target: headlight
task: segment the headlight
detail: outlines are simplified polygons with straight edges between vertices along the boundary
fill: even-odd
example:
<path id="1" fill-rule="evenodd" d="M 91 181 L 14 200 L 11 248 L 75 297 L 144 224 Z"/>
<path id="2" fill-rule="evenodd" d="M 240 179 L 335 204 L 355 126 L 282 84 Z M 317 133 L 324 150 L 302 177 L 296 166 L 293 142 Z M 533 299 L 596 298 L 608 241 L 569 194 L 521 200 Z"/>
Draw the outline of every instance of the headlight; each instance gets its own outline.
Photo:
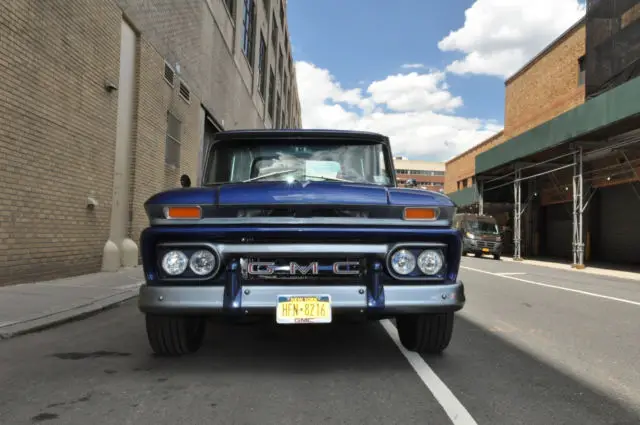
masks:
<path id="1" fill-rule="evenodd" d="M 162 267 L 164 271 L 168 274 L 172 276 L 176 276 L 181 274 L 187 269 L 189 261 L 187 257 L 183 252 L 179 251 L 170 251 L 163 256 L 162 261 Z"/>
<path id="2" fill-rule="evenodd" d="M 402 249 L 393 254 L 391 261 L 391 266 L 395 272 L 401 275 L 408 275 L 415 269 L 416 265 L 416 259 L 414 255 L 408 250 Z"/>
<path id="3" fill-rule="evenodd" d="M 468 232 L 466 233 L 466 237 L 470 239 L 474 239 L 475 237 L 474 235 Z"/>
<path id="4" fill-rule="evenodd" d="M 193 272 L 198 275 L 201 276 L 207 275 L 213 271 L 216 265 L 216 258 L 213 253 L 207 250 L 199 250 L 192 255 L 189 264 L 190 267 Z"/>
<path id="5" fill-rule="evenodd" d="M 437 250 L 424 250 L 418 257 L 417 263 L 420 270 L 426 275 L 434 275 L 438 273 L 441 269 L 443 265 L 444 261 L 441 251 Z"/>

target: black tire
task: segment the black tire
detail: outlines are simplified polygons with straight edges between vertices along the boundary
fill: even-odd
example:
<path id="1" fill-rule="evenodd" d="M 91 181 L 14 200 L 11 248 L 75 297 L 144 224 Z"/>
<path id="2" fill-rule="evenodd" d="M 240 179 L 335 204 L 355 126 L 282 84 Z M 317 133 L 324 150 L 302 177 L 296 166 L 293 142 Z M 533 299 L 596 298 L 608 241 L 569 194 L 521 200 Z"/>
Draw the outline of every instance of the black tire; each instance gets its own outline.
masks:
<path id="1" fill-rule="evenodd" d="M 206 321 L 202 318 L 198 317 L 164 316 L 146 314 L 146 328 L 148 339 L 152 349 L 157 355 L 164 356 L 178 356 L 195 352 L 202 346 L 204 339 L 206 327 Z"/>
<path id="2" fill-rule="evenodd" d="M 500 260 L 501 256 L 500 254 L 494 254 L 493 257 L 496 260 Z"/>
<path id="3" fill-rule="evenodd" d="M 425 354 L 438 354 L 443 352 L 448 346 L 451 340 L 453 330 L 454 316 L 453 312 L 442 313 L 398 316 L 396 322 L 400 341 L 407 350 Z"/>
<path id="4" fill-rule="evenodd" d="M 482 257 L 482 253 L 474 253 L 475 257 L 478 258 Z"/>

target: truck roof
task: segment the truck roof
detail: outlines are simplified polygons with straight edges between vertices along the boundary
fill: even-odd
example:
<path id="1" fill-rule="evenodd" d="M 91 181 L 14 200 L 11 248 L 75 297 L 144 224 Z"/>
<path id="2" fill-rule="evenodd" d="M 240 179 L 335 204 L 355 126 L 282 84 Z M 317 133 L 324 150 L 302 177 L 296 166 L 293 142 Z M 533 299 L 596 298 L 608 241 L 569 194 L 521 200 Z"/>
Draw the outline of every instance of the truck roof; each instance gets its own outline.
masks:
<path id="1" fill-rule="evenodd" d="M 247 129 L 245 130 L 235 130 L 223 131 L 215 134 L 214 139 L 216 141 L 258 139 L 262 141 L 281 141 L 284 139 L 339 139 L 343 140 L 350 139 L 354 141 L 362 140 L 373 141 L 389 145 L 390 143 L 388 137 L 379 133 L 363 131 L 343 130 L 313 129 Z"/>

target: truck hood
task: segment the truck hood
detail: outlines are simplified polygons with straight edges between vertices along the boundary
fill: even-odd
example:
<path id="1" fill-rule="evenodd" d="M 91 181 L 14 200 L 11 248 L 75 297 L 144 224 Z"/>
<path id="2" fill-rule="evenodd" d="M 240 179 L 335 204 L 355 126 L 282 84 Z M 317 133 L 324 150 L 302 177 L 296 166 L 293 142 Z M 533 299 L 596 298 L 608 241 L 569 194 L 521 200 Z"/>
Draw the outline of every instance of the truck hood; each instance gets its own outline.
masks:
<path id="1" fill-rule="evenodd" d="M 217 200 L 217 205 L 263 205 L 286 204 L 357 205 L 418 205 L 451 206 L 451 201 L 446 197 L 436 193 L 419 190 L 400 189 L 374 185 L 340 182 L 297 182 L 293 183 L 281 182 L 259 182 L 227 185 L 221 186 L 218 191 Z"/>
<path id="2" fill-rule="evenodd" d="M 146 202 L 146 206 L 171 205 L 206 205 L 223 207 L 228 206 L 245 206 L 294 205 L 298 204 L 315 205 L 425 206 L 454 207 L 453 203 L 447 196 L 434 192 L 419 189 L 397 188 L 374 185 L 342 182 L 252 182 L 250 183 L 227 184 L 214 187 L 181 188 L 164 191 L 153 196 Z"/>

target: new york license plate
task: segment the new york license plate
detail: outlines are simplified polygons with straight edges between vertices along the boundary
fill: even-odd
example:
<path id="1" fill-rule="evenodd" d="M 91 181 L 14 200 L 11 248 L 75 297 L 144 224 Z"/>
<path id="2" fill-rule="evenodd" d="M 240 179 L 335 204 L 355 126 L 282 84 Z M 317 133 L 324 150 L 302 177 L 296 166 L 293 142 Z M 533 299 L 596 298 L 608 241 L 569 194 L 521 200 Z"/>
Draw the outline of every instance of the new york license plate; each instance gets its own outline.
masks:
<path id="1" fill-rule="evenodd" d="M 313 296 L 307 296 L 303 295 L 297 296 L 282 296 L 278 296 L 276 319 L 278 324 L 301 324 L 324 323 L 330 323 L 332 319 L 331 300 L 329 295 Z"/>
<path id="2" fill-rule="evenodd" d="M 485 252 L 489 252 L 489 249 L 487 248 L 482 248 L 482 251 Z"/>

